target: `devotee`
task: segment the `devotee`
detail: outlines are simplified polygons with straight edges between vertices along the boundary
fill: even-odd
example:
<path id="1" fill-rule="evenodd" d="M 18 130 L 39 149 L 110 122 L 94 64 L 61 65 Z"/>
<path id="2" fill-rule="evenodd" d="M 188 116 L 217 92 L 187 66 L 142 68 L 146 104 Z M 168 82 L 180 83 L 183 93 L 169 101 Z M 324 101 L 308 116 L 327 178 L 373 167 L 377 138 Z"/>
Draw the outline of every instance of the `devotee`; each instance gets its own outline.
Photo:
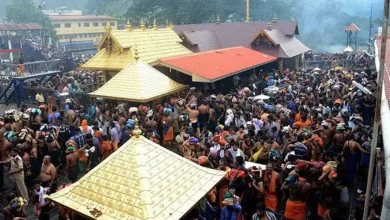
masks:
<path id="1" fill-rule="evenodd" d="M 49 156 L 45 156 L 43 160 L 43 163 L 41 168 L 39 177 L 41 185 L 44 187 L 48 187 L 50 189 L 56 189 L 57 187 L 56 180 L 57 182 L 57 170 L 55 166 L 51 163 L 51 157 Z"/>

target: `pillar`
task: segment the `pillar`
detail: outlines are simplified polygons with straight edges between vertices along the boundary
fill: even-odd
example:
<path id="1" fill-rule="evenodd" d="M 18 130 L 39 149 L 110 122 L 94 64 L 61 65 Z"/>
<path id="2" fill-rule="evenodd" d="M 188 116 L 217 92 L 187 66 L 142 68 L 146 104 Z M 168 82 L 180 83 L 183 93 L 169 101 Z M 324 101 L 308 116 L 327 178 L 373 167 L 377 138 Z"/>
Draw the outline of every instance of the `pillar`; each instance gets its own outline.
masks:
<path id="1" fill-rule="evenodd" d="M 14 59 L 13 58 L 13 52 L 10 52 L 9 57 L 11 63 L 13 63 Z M 12 45 L 11 40 L 8 40 L 8 47 L 11 51 L 12 48 Z"/>
<path id="2" fill-rule="evenodd" d="M 280 59 L 278 59 L 279 68 L 282 72 L 283 71 L 284 59 L 282 58 Z"/>

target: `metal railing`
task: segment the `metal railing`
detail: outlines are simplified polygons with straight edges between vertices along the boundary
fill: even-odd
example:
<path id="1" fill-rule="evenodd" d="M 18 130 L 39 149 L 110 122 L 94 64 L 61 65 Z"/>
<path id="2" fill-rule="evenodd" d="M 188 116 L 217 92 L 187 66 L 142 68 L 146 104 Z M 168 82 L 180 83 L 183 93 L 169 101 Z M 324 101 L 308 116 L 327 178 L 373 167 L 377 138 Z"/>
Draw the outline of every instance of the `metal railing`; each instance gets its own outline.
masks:
<path id="1" fill-rule="evenodd" d="M 338 61 L 332 60 L 320 60 L 316 61 L 306 60 L 303 61 L 303 68 L 306 69 L 313 69 L 317 67 L 323 70 L 330 69 L 334 68 L 338 66 L 342 66 L 346 69 L 348 69 L 352 67 L 355 63 L 355 60 L 351 59 L 349 60 L 336 60 Z"/>
<path id="2" fill-rule="evenodd" d="M 51 72 L 60 71 L 60 66 L 61 62 L 59 58 L 54 60 L 44 61 L 29 62 L 22 64 L 18 64 L 0 63 L 0 76 L 3 77 L 8 77 L 25 76 L 38 74 L 43 73 Z"/>

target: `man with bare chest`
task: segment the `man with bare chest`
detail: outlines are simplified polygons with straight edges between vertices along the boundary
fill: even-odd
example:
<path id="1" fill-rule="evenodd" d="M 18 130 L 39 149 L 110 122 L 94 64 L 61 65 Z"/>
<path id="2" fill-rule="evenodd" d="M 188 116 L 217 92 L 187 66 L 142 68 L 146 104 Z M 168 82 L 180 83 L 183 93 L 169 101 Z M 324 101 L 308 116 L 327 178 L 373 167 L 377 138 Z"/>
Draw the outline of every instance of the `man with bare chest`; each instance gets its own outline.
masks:
<path id="1" fill-rule="evenodd" d="M 77 152 L 75 152 L 74 146 L 68 146 L 67 150 L 66 163 L 66 171 L 68 175 L 68 179 L 73 183 L 77 181 L 78 175 L 78 169 L 77 164 L 79 160 L 79 156 Z"/>
<path id="2" fill-rule="evenodd" d="M 286 203 L 286 207 L 285 211 L 284 216 L 286 220 L 306 220 L 306 202 L 311 190 L 311 184 L 308 183 L 306 179 L 300 176 L 301 171 L 306 168 L 306 164 L 298 164 L 295 170 L 295 174 L 291 175 L 282 186 L 282 190 L 289 191 L 289 197 Z"/>
<path id="3" fill-rule="evenodd" d="M 40 172 L 39 178 L 40 178 L 41 185 L 44 187 L 48 187 L 52 189 L 56 189 L 57 187 L 56 185 L 57 171 L 56 167 L 51 163 L 51 157 L 47 155 L 47 156 L 44 157 L 42 166 Z"/>
<path id="4" fill-rule="evenodd" d="M 15 133 L 19 133 L 23 127 L 23 122 L 20 120 L 18 115 L 14 115 L 14 120 L 11 126 L 11 130 L 15 132 Z"/>

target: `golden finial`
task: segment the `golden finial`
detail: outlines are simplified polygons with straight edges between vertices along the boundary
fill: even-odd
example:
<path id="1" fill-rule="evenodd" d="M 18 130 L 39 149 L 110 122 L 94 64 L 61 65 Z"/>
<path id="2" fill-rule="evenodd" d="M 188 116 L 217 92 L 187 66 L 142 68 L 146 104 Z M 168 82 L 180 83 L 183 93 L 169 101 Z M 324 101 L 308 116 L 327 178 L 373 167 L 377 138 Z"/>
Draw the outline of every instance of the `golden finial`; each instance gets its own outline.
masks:
<path id="1" fill-rule="evenodd" d="M 127 20 L 126 29 L 127 31 L 131 31 L 132 29 L 132 28 L 131 24 L 129 20 Z"/>
<path id="2" fill-rule="evenodd" d="M 139 123 L 138 119 L 135 119 L 135 127 L 133 131 L 133 135 L 137 138 L 139 138 L 139 137 L 142 133 L 142 132 L 139 127 Z"/>
<path id="3" fill-rule="evenodd" d="M 216 20 L 216 24 L 220 24 L 220 16 L 218 14 L 216 19 L 218 20 Z"/>
<path id="4" fill-rule="evenodd" d="M 249 22 L 250 20 L 250 0 L 246 0 L 246 17 L 245 22 Z"/>
<path id="5" fill-rule="evenodd" d="M 144 20 L 141 20 L 140 24 L 140 28 L 143 32 L 146 28 L 145 27 Z"/>
<path id="6" fill-rule="evenodd" d="M 156 19 L 154 19 L 153 24 L 153 30 L 158 30 L 158 27 L 156 23 Z"/>
<path id="7" fill-rule="evenodd" d="M 174 26 L 172 23 L 172 21 L 169 25 L 169 28 L 172 30 Z"/>
<path id="8" fill-rule="evenodd" d="M 137 62 L 139 58 L 138 48 L 137 45 L 135 45 L 134 50 L 134 57 Z"/>
<path id="9" fill-rule="evenodd" d="M 267 30 L 272 30 L 272 27 L 271 22 L 268 22 L 267 28 L 269 29 Z"/>
<path id="10" fill-rule="evenodd" d="M 105 28 L 105 32 L 108 33 L 112 32 L 111 31 L 111 26 L 106 26 Z"/>
<path id="11" fill-rule="evenodd" d="M 170 21 L 166 20 L 166 28 L 169 28 L 169 22 Z"/>
<path id="12" fill-rule="evenodd" d="M 274 13 L 273 22 L 274 23 L 276 23 L 277 22 L 277 18 L 276 13 Z"/>

